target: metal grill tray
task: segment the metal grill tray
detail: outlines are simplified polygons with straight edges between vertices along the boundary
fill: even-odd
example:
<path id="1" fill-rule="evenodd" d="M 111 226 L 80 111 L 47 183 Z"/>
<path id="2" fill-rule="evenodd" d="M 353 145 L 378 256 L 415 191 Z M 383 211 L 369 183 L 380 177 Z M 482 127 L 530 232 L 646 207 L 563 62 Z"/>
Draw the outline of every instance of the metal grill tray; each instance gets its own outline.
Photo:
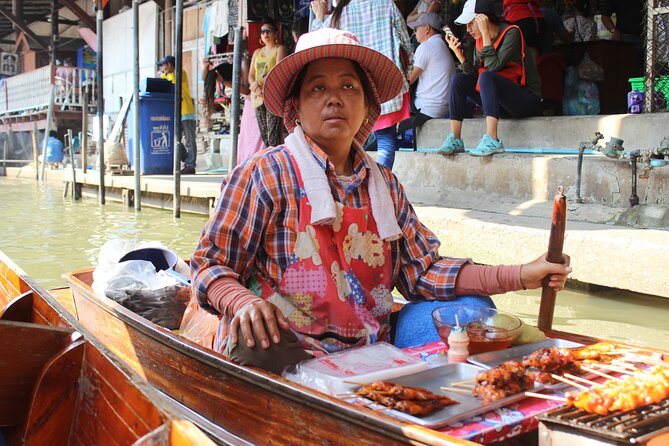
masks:
<path id="1" fill-rule="evenodd" d="M 437 394 L 446 396 L 459 402 L 459 404 L 448 406 L 425 417 L 412 416 L 395 410 L 384 408 L 385 406 L 375 404 L 367 407 L 379 410 L 386 414 L 401 420 L 429 428 L 437 428 L 452 424 L 460 420 L 480 414 L 515 402 L 525 398 L 524 392 L 484 405 L 481 400 L 468 393 L 442 391 L 440 387 L 450 387 L 453 382 L 472 380 L 485 370 L 480 367 L 464 363 L 454 363 L 432 368 L 428 370 L 411 375 L 389 380 L 389 382 L 408 386 L 425 388 Z M 364 400 L 364 398 L 346 399 L 351 402 Z M 538 386 L 533 390 L 538 390 L 543 387 Z"/>
<path id="2" fill-rule="evenodd" d="M 546 339 L 536 343 L 527 344 L 497 351 L 481 353 L 467 357 L 468 362 L 483 368 L 488 369 L 495 367 L 506 361 L 515 360 L 522 360 L 523 357 L 543 348 L 555 347 L 562 348 L 582 347 L 583 344 L 561 339 Z"/>

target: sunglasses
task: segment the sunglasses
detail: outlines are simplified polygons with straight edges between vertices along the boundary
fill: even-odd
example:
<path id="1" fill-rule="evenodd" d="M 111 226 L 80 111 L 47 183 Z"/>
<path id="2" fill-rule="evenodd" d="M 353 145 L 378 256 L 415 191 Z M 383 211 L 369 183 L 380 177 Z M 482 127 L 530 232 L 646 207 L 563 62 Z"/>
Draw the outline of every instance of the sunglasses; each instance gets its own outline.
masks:
<path id="1" fill-rule="evenodd" d="M 275 29 L 273 28 L 263 28 L 260 30 L 260 34 L 270 34 L 275 32 Z"/>

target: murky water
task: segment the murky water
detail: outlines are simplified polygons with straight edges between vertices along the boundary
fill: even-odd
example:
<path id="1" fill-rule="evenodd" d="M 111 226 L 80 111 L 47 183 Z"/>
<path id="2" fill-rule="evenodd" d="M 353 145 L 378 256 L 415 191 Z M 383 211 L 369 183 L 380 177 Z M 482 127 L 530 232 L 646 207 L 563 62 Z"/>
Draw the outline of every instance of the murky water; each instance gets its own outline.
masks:
<path id="1" fill-rule="evenodd" d="M 101 208 L 95 200 L 86 199 L 76 202 L 62 198 L 62 189 L 28 180 L 10 180 L 0 177 L 0 248 L 45 288 L 65 285 L 60 274 L 96 264 L 99 248 L 108 240 L 119 237 L 137 240 L 157 240 L 176 251 L 180 256 L 188 257 L 195 247 L 206 217 L 186 214 L 179 219 L 173 219 L 171 212 L 147 208 L 138 213 L 112 201 Z M 558 329 L 632 343 L 669 349 L 669 299 L 645 297 L 612 290 L 594 294 L 571 291 L 560 291 L 553 325 Z M 540 296 L 540 290 L 495 296 L 497 307 L 517 315 L 527 322 L 536 323 Z"/>

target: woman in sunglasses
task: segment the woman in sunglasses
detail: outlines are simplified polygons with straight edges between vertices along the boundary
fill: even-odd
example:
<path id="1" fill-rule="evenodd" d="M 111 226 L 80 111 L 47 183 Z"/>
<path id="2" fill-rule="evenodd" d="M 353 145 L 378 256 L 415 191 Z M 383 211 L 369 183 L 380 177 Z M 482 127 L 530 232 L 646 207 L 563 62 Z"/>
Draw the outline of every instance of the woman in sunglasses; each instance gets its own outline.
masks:
<path id="1" fill-rule="evenodd" d="M 255 109 L 262 140 L 266 147 L 272 147 L 278 145 L 282 142 L 283 126 L 281 117 L 276 116 L 269 112 L 265 106 L 263 98 L 263 89 L 266 76 L 277 63 L 287 55 L 286 47 L 278 43 L 278 30 L 274 20 L 268 17 L 263 19 L 260 31 L 260 42 L 262 46 L 253 52 L 249 76 L 249 81 L 251 93 L 251 103 Z"/>

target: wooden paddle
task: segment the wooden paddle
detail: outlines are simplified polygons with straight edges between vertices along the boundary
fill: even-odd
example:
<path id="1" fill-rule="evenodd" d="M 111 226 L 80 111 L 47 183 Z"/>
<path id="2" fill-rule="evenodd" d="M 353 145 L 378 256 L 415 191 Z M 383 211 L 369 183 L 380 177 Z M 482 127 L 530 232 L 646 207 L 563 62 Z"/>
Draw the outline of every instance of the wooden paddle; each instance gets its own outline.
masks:
<path id="1" fill-rule="evenodd" d="M 556 194 L 554 198 L 552 218 L 548 249 L 546 257 L 547 261 L 553 263 L 562 263 L 562 257 L 564 240 L 566 223 L 566 199 L 564 195 L 562 186 L 558 186 Z M 552 325 L 557 292 L 548 285 L 548 277 L 546 277 L 543 282 L 541 299 L 538 320 L 538 328 L 542 330 L 552 329 Z"/>

